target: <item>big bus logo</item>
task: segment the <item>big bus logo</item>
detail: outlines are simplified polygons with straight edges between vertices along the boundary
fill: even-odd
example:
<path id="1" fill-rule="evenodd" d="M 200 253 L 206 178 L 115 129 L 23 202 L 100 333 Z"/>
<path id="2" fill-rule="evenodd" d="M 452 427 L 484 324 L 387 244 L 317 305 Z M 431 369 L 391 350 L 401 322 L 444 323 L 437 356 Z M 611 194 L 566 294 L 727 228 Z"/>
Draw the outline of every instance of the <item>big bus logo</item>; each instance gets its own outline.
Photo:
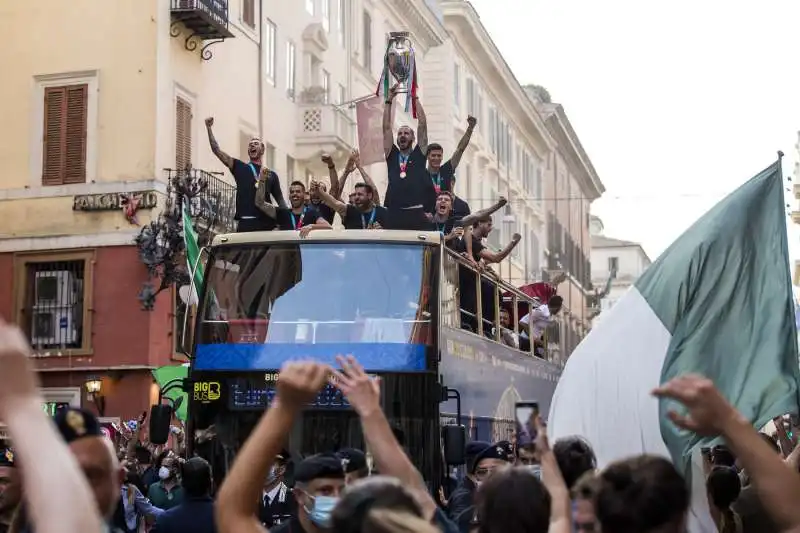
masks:
<path id="1" fill-rule="evenodd" d="M 206 402 L 216 401 L 221 397 L 221 386 L 219 382 L 195 382 L 193 390 L 193 398 L 195 401 Z"/>

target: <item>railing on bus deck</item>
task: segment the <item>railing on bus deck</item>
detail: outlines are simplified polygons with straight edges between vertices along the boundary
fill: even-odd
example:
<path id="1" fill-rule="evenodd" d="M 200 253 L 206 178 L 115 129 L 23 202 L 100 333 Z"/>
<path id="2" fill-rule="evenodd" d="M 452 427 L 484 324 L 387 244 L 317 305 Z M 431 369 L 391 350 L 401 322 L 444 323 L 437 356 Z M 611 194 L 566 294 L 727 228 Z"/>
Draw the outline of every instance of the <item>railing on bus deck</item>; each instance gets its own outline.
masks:
<path id="1" fill-rule="evenodd" d="M 476 269 L 470 261 L 445 246 L 445 254 L 443 283 L 449 284 L 451 291 L 442 290 L 442 312 L 445 324 L 457 328 L 470 330 L 477 335 L 502 344 L 507 347 L 514 348 L 503 342 L 503 328 L 514 334 L 518 351 L 548 360 L 547 331 L 540 340 L 531 338 L 529 324 L 527 336 L 530 342 L 526 349 L 522 350 L 520 344 L 522 340 L 519 320 L 540 303 L 492 273 Z M 461 300 L 462 291 L 458 284 L 463 277 L 461 269 L 465 269 L 474 275 L 475 307 L 474 311 L 462 307 Z M 491 289 L 493 319 L 484 318 L 483 310 L 483 297 L 489 295 L 489 291 L 482 288 L 485 281 Z M 505 303 L 510 304 L 511 328 L 500 327 L 500 309 L 509 307 Z M 541 341 L 541 346 L 544 350 L 543 357 L 536 353 L 537 340 Z M 525 313 L 520 313 L 520 304 L 527 306 Z M 472 320 L 472 325 L 464 323 L 465 316 Z M 454 307 L 448 303 L 456 303 Z M 448 298 L 453 302 L 448 302 Z"/>

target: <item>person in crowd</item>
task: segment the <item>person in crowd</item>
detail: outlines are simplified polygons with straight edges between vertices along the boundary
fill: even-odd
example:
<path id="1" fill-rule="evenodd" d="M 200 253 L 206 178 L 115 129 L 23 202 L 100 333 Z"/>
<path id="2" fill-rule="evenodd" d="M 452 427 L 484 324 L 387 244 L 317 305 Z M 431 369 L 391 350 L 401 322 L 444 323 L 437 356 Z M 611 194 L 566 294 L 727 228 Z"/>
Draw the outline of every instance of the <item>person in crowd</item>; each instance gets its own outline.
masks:
<path id="1" fill-rule="evenodd" d="M 436 195 L 443 191 L 453 192 L 455 184 L 455 172 L 465 151 L 469 144 L 472 135 L 477 123 L 477 119 L 470 115 L 467 120 L 468 126 L 451 157 L 448 161 L 442 164 L 443 158 L 443 149 L 441 145 L 437 143 L 430 143 L 426 150 L 427 167 L 434 189 Z M 433 214 L 432 210 L 426 212 Z"/>
<path id="2" fill-rule="evenodd" d="M 540 465 L 540 460 L 538 451 L 537 451 L 534 443 L 528 443 L 520 445 L 518 442 L 516 465 L 521 466 L 535 466 Z"/>
<path id="3" fill-rule="evenodd" d="M 208 137 L 212 152 L 231 172 L 236 183 L 236 203 L 234 219 L 238 221 L 238 231 L 242 232 L 271 230 L 275 228 L 275 219 L 265 216 L 262 210 L 256 209 L 256 189 L 257 183 L 260 179 L 266 181 L 261 195 L 267 202 L 274 202 L 278 207 L 287 208 L 281 189 L 279 177 L 276 173 L 263 165 L 263 159 L 265 148 L 264 142 L 257 138 L 252 138 L 248 144 L 248 156 L 250 160 L 246 163 L 229 155 L 221 149 L 213 133 L 214 118 L 210 117 L 205 120 Z"/>
<path id="4" fill-rule="evenodd" d="M 302 182 L 294 181 L 290 184 L 289 190 L 290 208 L 277 207 L 267 202 L 264 195 L 267 180 L 263 175 L 258 184 L 255 203 L 257 207 L 267 216 L 277 221 L 278 229 L 282 230 L 295 231 L 299 230 L 301 238 L 305 238 L 314 229 L 331 229 L 330 225 L 315 207 L 304 205 L 306 189 Z"/>
<path id="5" fill-rule="evenodd" d="M 340 215 L 345 229 L 384 229 L 388 217 L 386 208 L 375 204 L 375 188 L 367 183 L 357 183 L 353 191 L 354 201 L 352 205 L 343 203 L 322 189 L 322 184 L 313 181 L 310 188 L 318 194 L 324 203 Z"/>
<path id="6" fill-rule="evenodd" d="M 63 424 L 55 425 L 42 409 L 44 401 L 40 393 L 40 384 L 32 365 L 33 354 L 22 330 L 0 320 L 0 416 L 15 447 L 12 459 L 19 472 L 27 513 L 19 507 L 8 530 L 19 531 L 25 527 L 27 517 L 36 525 L 37 533 L 61 533 L 65 532 L 98 533 L 109 530 L 105 521 L 109 518 L 119 490 L 120 471 L 113 468 L 116 460 L 112 447 L 102 437 L 95 439 L 87 433 L 92 429 L 94 435 L 100 434 L 99 424 L 74 424 L 81 432 L 65 435 Z M 71 409 L 62 409 L 58 415 L 63 417 L 63 413 L 76 413 Z M 64 442 L 66 436 L 72 436 L 70 444 Z M 67 415 L 70 420 L 76 421 L 75 415 Z M 86 453 L 92 447 L 94 454 Z"/>
<path id="7" fill-rule="evenodd" d="M 517 349 L 519 348 L 519 335 L 513 331 L 512 326 L 511 314 L 507 308 L 501 308 L 499 312 L 500 334 L 500 341 L 505 345 Z M 495 330 L 493 329 L 492 334 L 494 338 L 495 335 Z"/>
<path id="8" fill-rule="evenodd" d="M 345 472 L 345 477 L 346 485 L 350 485 L 361 479 L 364 479 L 370 476 L 370 471 L 366 454 L 360 450 L 352 448 L 348 448 L 337 451 L 337 455 L 341 458 Z"/>
<path id="9" fill-rule="evenodd" d="M 600 529 L 595 510 L 595 501 L 597 496 L 598 486 L 597 474 L 593 471 L 583 475 L 575 484 L 571 491 L 571 496 L 573 504 L 573 509 L 572 513 L 573 517 L 574 533 L 599 533 Z"/>
<path id="10" fill-rule="evenodd" d="M 383 121 L 384 154 L 386 158 L 388 177 L 388 184 L 385 195 L 385 205 L 391 212 L 391 229 L 423 230 L 428 224 L 425 208 L 427 203 L 432 210 L 436 193 L 426 166 L 426 156 L 428 143 L 427 120 L 420 101 L 416 99 L 418 126 L 416 135 L 409 126 L 402 126 L 397 130 L 396 145 L 392 129 L 392 106 L 397 93 L 397 85 L 390 89 L 385 102 Z"/>
<path id="11" fill-rule="evenodd" d="M 483 268 L 489 264 L 502 262 L 521 241 L 521 235 L 517 233 L 513 235 L 510 243 L 502 250 L 498 252 L 485 247 L 482 242 L 493 230 L 492 217 L 481 217 L 473 225 L 470 239 L 462 239 L 454 249 L 471 257 L 473 262 Z M 462 267 L 459 271 L 460 305 L 462 312 L 462 327 L 478 333 L 477 312 L 477 300 L 475 274 L 468 269 Z M 482 313 L 484 325 L 484 333 L 489 336 L 495 320 L 494 307 L 494 289 L 495 285 L 486 279 L 481 279 L 481 291 Z"/>
<path id="12" fill-rule="evenodd" d="M 750 481 L 749 471 L 742 470 L 743 487 L 739 496 L 733 504 L 732 509 L 741 519 L 744 533 L 780 533 L 782 530 L 773 520 L 760 499 L 757 488 Z M 781 449 L 772 437 L 763 433 L 758 434 L 778 458 L 783 459 Z M 796 458 L 800 455 L 800 448 L 796 448 L 785 461 L 792 467 L 797 472 Z"/>
<path id="13" fill-rule="evenodd" d="M 126 477 L 122 485 L 120 500 L 117 505 L 112 520 L 112 524 L 119 529 L 127 533 L 135 533 L 139 531 L 141 523 L 143 519 L 154 520 L 163 514 L 163 510 L 155 506 L 145 497 L 131 477 L 133 465 L 126 461 L 122 461 L 122 467 Z"/>
<path id="14" fill-rule="evenodd" d="M 453 493 L 449 499 L 448 506 L 448 514 L 458 525 L 462 531 L 468 530 L 474 514 L 475 495 L 479 487 L 500 469 L 510 466 L 514 458 L 502 441 L 494 444 L 482 442 L 472 442 L 467 445 L 467 454 L 470 459 L 467 465 L 466 475 L 462 483 Z"/>
<path id="15" fill-rule="evenodd" d="M 185 495 L 182 502 L 159 516 L 156 521 L 151 533 L 216 533 L 214 514 L 214 505 L 211 496 L 213 484 L 213 477 L 210 464 L 204 459 L 200 457 L 192 457 L 182 464 L 181 484 Z"/>
<path id="16" fill-rule="evenodd" d="M 471 226 L 480 220 L 488 218 L 507 204 L 507 200 L 501 196 L 496 203 L 487 208 L 462 217 L 455 217 L 453 211 L 453 204 L 454 196 L 452 192 L 448 191 L 441 191 L 437 196 L 433 215 L 431 219 L 430 230 L 439 232 L 445 236 L 445 240 L 451 248 L 459 248 L 456 239 L 463 240 L 464 233 L 463 228 Z M 467 252 L 467 246 L 463 243 L 461 250 Z M 460 228 L 461 231 L 453 231 Z"/>
<path id="17" fill-rule="evenodd" d="M 179 462 L 176 456 L 170 454 L 163 459 L 159 468 L 158 473 L 159 481 L 150 486 L 148 490 L 148 499 L 157 507 L 164 510 L 168 510 L 181 504 L 184 498 L 184 491 L 180 483 L 179 476 Z"/>
<path id="18" fill-rule="evenodd" d="M 555 316 L 561 311 L 563 304 L 563 298 L 558 295 L 552 295 L 548 301 L 547 305 L 540 305 L 521 318 L 519 324 L 521 332 L 520 337 L 520 348 L 524 351 L 529 351 L 531 339 L 533 339 L 535 351 L 534 353 L 539 356 L 543 356 L 545 352 L 545 347 L 542 341 L 542 336 L 547 328 L 555 321 Z"/>
<path id="19" fill-rule="evenodd" d="M 14 454 L 11 448 L 4 443 L 0 447 L 0 533 L 7 533 L 15 512 L 21 500 L 21 486 L 19 473 L 15 466 L 14 458 Z"/>
<path id="20" fill-rule="evenodd" d="M 274 463 L 271 467 L 263 488 L 261 505 L 259 509 L 259 514 L 262 524 L 268 529 L 289 519 L 293 514 L 295 502 L 292 492 L 286 482 L 286 475 L 291 456 L 289 450 L 283 449 L 276 457 Z"/>
<path id="21" fill-rule="evenodd" d="M 158 468 L 160 464 L 156 465 L 154 461 L 152 452 L 146 447 L 138 443 L 134 449 L 135 469 L 139 475 L 140 485 L 137 486 L 143 494 L 147 493 L 149 486 L 158 481 Z"/>
<path id="22" fill-rule="evenodd" d="M 741 482 L 739 476 L 733 468 L 725 466 L 716 466 L 711 471 L 706 480 L 706 486 L 710 512 L 719 533 L 742 533 L 743 529 L 741 518 L 732 510 L 731 506 L 739 496 L 741 489 Z"/>
<path id="23" fill-rule="evenodd" d="M 569 491 L 559 470 L 555 456 L 549 445 L 546 428 L 541 418 L 537 416 L 534 423 L 536 430 L 535 446 L 540 453 L 541 465 L 541 480 L 529 468 L 503 468 L 483 482 L 477 492 L 475 510 L 468 525 L 482 533 L 571 533 L 571 524 Z M 470 531 L 461 524 L 461 532 Z"/>
<path id="24" fill-rule="evenodd" d="M 559 469 L 563 476 L 568 488 L 572 489 L 576 482 L 584 475 L 589 472 L 593 472 L 596 468 L 596 458 L 593 450 L 589 443 L 581 437 L 575 436 L 560 439 L 556 441 L 553 447 L 553 451 L 558 462 Z"/>
<path id="25" fill-rule="evenodd" d="M 603 533 L 685 533 L 690 497 L 686 482 L 670 461 L 662 457 L 643 455 L 613 463 L 599 474 L 596 502 L 596 514 Z"/>
<path id="26" fill-rule="evenodd" d="M 668 419 L 680 429 L 694 432 L 705 437 L 722 437 L 744 470 L 748 471 L 752 485 L 758 490 L 760 499 L 773 521 L 780 526 L 780 531 L 789 532 L 800 531 L 800 506 L 795 505 L 800 493 L 800 476 L 795 469 L 787 468 L 786 464 L 763 439 L 748 420 L 731 405 L 709 379 L 697 375 L 689 374 L 676 377 L 653 391 L 654 397 L 678 401 L 684 408 L 683 414 L 671 409 L 667 414 Z"/>

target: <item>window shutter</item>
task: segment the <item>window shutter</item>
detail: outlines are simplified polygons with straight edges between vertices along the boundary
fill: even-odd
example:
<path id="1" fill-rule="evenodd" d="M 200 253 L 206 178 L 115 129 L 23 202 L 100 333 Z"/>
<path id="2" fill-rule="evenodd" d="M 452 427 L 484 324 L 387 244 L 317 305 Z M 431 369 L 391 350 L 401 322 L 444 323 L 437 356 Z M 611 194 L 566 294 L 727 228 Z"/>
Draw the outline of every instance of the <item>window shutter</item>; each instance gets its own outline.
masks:
<path id="1" fill-rule="evenodd" d="M 86 179 L 87 118 L 88 104 L 88 85 L 77 85 L 67 87 L 66 92 L 67 98 L 65 127 L 66 131 L 66 140 L 64 179 L 64 184 L 85 183 Z"/>
<path id="2" fill-rule="evenodd" d="M 176 103 L 176 169 L 183 170 L 191 167 L 192 153 L 191 130 L 192 113 L 190 104 L 181 98 L 177 98 Z"/>
<path id="3" fill-rule="evenodd" d="M 66 87 L 47 87 L 44 93 L 44 110 L 43 167 L 42 184 L 48 186 L 63 184 L 63 173 L 66 148 L 65 143 L 65 133 L 63 125 L 65 115 Z"/>

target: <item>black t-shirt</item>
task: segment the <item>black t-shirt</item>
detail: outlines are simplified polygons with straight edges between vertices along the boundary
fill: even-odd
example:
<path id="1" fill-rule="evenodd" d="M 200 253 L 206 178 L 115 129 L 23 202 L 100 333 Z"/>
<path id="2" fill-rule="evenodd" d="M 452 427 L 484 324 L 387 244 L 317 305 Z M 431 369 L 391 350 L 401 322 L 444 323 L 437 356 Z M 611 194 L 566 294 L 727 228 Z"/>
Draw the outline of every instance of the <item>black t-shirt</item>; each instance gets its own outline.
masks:
<path id="1" fill-rule="evenodd" d="M 386 228 L 387 208 L 380 206 L 374 206 L 372 211 L 364 213 L 356 207 L 352 205 L 347 205 L 347 209 L 343 221 L 344 229 L 370 229 L 369 226 L 374 223 L 378 223 L 382 228 Z"/>
<path id="2" fill-rule="evenodd" d="M 321 202 L 319 203 L 313 203 L 312 201 L 311 206 L 316 208 L 322 218 L 326 220 L 329 224 L 333 224 L 335 213 L 336 212 L 327 205 Z"/>
<path id="3" fill-rule="evenodd" d="M 279 230 L 298 230 L 305 226 L 315 224 L 321 216 L 318 210 L 311 206 L 304 206 L 302 214 L 296 215 L 289 208 L 277 208 L 276 219 Z"/>
<path id="4" fill-rule="evenodd" d="M 401 153 L 395 144 L 386 159 L 388 175 L 388 184 L 385 196 L 384 206 L 389 209 L 402 209 L 419 205 L 426 206 L 430 204 L 430 198 L 433 197 L 435 202 L 435 194 L 433 184 L 426 167 L 426 159 L 419 146 L 415 146 L 409 155 L 405 165 L 405 177 L 401 177 Z"/>
<path id="5" fill-rule="evenodd" d="M 460 197 L 456 196 L 454 197 L 452 213 L 454 217 L 463 218 L 471 214 L 470 206 L 463 200 Z"/>
<path id="6" fill-rule="evenodd" d="M 441 165 L 438 172 L 428 172 L 431 181 L 433 192 L 433 198 L 428 200 L 424 205 L 426 212 L 433 213 L 435 208 L 436 196 L 442 191 L 451 191 L 453 183 L 454 170 L 451 162 L 449 160 L 442 165 Z"/>
<path id="7" fill-rule="evenodd" d="M 480 260 L 481 256 L 480 253 L 486 247 L 482 244 L 482 240 L 472 235 L 472 248 L 473 258 L 476 262 Z M 454 242 L 453 249 L 459 253 L 464 253 L 467 251 L 466 246 L 466 241 L 463 239 L 459 239 Z"/>
<path id="8" fill-rule="evenodd" d="M 236 193 L 236 201 L 235 220 L 239 220 L 243 217 L 250 217 L 260 219 L 269 218 L 255 206 L 257 181 L 261 171 L 261 166 L 252 162 L 246 163 L 238 159 L 233 159 L 232 173 L 237 186 Z M 278 176 L 274 171 L 270 171 L 266 191 L 266 201 L 284 207 L 285 205 Z"/>
<path id="9" fill-rule="evenodd" d="M 430 231 L 437 231 L 441 233 L 443 237 L 448 235 L 457 227 L 463 227 L 461 221 L 461 217 L 451 216 L 443 223 L 435 221 L 432 221 Z M 460 239 L 453 239 L 446 242 L 446 245 L 453 250 L 458 250 L 462 245 L 463 237 Z"/>

